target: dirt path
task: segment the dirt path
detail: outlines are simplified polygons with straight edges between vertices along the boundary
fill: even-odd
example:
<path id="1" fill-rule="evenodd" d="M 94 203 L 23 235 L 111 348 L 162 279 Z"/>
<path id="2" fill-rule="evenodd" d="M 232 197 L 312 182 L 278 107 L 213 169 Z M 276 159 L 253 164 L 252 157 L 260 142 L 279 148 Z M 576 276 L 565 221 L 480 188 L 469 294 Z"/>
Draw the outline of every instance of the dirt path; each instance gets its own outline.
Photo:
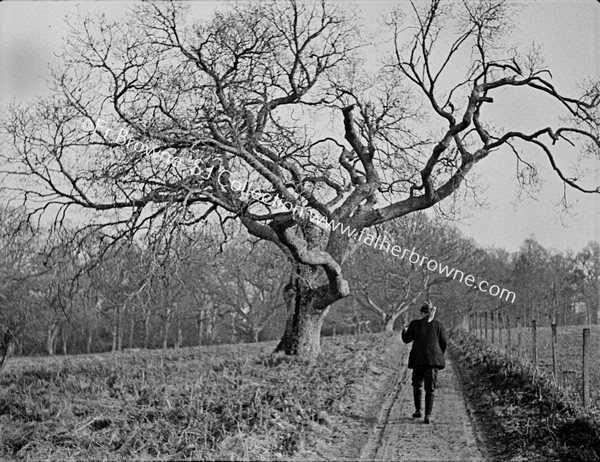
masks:
<path id="1" fill-rule="evenodd" d="M 385 396 L 375 424 L 360 454 L 360 460 L 405 461 L 445 461 L 456 460 L 465 461 L 486 460 L 479 448 L 463 396 L 458 376 L 455 372 L 452 360 L 447 357 L 447 367 L 438 374 L 438 386 L 431 424 L 427 425 L 423 423 L 423 419 L 415 419 L 411 417 L 414 409 L 410 379 L 411 371 L 404 367 L 395 373 L 386 384 Z M 402 347 L 404 359 L 409 347 Z"/>

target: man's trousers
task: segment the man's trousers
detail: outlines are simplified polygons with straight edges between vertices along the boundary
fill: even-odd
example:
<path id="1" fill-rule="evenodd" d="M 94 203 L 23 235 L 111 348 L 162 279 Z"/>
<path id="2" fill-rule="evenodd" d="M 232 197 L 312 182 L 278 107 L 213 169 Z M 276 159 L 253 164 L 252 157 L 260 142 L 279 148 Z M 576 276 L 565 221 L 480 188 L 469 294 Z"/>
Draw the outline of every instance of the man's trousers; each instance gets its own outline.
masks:
<path id="1" fill-rule="evenodd" d="M 414 366 L 412 374 L 412 385 L 414 389 L 420 389 L 424 386 L 426 394 L 433 394 L 437 386 L 437 381 L 438 369 L 434 367 L 426 366 Z"/>

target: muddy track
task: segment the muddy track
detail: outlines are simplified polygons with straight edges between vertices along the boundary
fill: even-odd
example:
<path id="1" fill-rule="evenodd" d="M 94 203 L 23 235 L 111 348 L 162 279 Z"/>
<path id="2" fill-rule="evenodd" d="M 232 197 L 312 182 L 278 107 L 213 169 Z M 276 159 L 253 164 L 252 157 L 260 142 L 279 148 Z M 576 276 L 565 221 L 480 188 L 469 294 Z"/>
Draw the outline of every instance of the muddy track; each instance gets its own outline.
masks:
<path id="1" fill-rule="evenodd" d="M 392 375 L 385 385 L 384 398 L 375 423 L 360 454 L 360 460 L 405 461 L 475 461 L 486 460 L 478 445 L 470 416 L 465 403 L 459 379 L 455 371 L 454 364 L 451 358 L 447 358 L 447 367 L 439 373 L 437 390 L 432 423 L 428 425 L 424 424 L 422 419 L 415 419 L 410 416 L 414 411 L 410 377 L 411 371 L 403 367 Z"/>
<path id="2" fill-rule="evenodd" d="M 378 414 L 377 419 L 366 444 L 362 449 L 360 455 L 360 460 L 370 460 L 375 459 L 378 451 L 384 444 L 384 439 L 386 432 L 387 426 L 390 420 L 391 414 L 395 404 L 399 401 L 406 382 L 410 378 L 409 370 L 405 368 L 399 372 L 393 375 L 392 379 L 386 384 L 386 388 L 385 397 L 381 408 Z"/>

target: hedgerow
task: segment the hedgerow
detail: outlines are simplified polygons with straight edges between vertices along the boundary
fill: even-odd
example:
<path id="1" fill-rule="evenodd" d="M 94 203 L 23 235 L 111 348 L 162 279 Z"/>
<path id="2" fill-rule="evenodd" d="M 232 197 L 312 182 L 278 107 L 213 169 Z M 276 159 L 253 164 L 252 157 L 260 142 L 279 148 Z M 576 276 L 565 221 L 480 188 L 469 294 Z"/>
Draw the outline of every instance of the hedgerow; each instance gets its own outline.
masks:
<path id="1" fill-rule="evenodd" d="M 559 460 L 563 461 L 600 460 L 600 425 L 596 415 L 582 408 L 577 397 L 556 386 L 551 375 L 534 370 L 530 365 L 521 363 L 517 358 L 494 348 L 477 338 L 462 331 L 454 331 L 451 336 L 451 350 L 458 362 L 465 392 L 479 424 L 483 426 L 487 441 L 495 457 L 501 460 L 521 460 L 536 461 Z"/>

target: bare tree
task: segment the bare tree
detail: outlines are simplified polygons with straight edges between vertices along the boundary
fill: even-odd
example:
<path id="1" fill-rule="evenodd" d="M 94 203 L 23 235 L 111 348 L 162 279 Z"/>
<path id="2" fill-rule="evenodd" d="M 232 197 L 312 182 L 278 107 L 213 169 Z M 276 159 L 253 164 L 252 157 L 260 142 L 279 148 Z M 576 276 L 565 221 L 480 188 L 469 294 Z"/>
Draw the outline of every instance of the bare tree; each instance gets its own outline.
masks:
<path id="1" fill-rule="evenodd" d="M 419 299 L 438 299 L 442 305 L 447 306 L 444 296 L 438 296 L 439 287 L 456 281 L 448 275 L 448 271 L 460 270 L 475 275 L 477 263 L 483 252 L 461 234 L 458 230 L 439 220 L 428 219 L 426 215 L 419 213 L 380 228 L 380 234 L 384 235 L 394 243 L 401 243 L 403 248 L 418 249 L 417 259 L 413 260 L 409 254 L 407 258 L 402 259 L 387 253 L 379 254 L 366 247 L 356 252 L 353 257 L 353 267 L 349 272 L 351 280 L 355 288 L 354 295 L 362 306 L 370 310 L 378 316 L 386 331 L 392 331 L 395 321 L 417 303 Z M 424 257 L 437 261 L 434 270 L 428 269 Z"/>
<path id="2" fill-rule="evenodd" d="M 261 333 L 273 320 L 280 309 L 284 308 L 285 304 L 281 294 L 288 279 L 283 275 L 288 272 L 285 263 L 277 260 L 267 247 L 258 243 L 253 246 L 243 242 L 236 246 L 229 248 L 227 253 L 221 259 L 221 267 L 217 270 L 216 281 L 216 289 L 220 298 L 229 308 L 233 315 L 243 320 L 235 326 L 250 340 L 257 342 Z"/>
<path id="3" fill-rule="evenodd" d="M 292 264 L 292 275 L 284 293 L 289 315 L 278 350 L 312 357 L 320 352 L 320 329 L 331 304 L 350 294 L 341 266 L 351 250 L 352 238 L 363 230 L 433 206 L 455 194 L 475 164 L 502 148 L 512 151 L 527 169 L 535 168 L 520 157 L 517 142 L 539 149 L 565 184 L 582 192 L 599 192 L 566 174 L 558 165 L 555 151 L 566 143 L 598 150 L 597 108 L 600 97 L 598 84 L 590 84 L 582 95 L 564 96 L 551 84 L 551 76 L 533 53 L 522 56 L 497 45 L 512 21 L 505 0 L 451 2 L 431 1 L 427 7 L 413 5 L 413 16 L 406 20 L 397 12 L 390 21 L 395 45 L 386 67 L 370 74 L 362 71 L 358 51 L 365 42 L 360 36 L 357 21 L 331 2 L 288 2 L 236 3 L 207 22 L 186 26 L 186 7 L 170 2 L 143 3 L 127 22 L 112 22 L 103 17 L 82 17 L 69 36 L 63 69 L 56 72 L 56 96 L 32 107 L 13 109 L 4 125 L 15 142 L 4 172 L 17 177 L 26 175 L 39 181 L 35 188 L 26 183 L 17 188 L 36 217 L 52 211 L 58 227 L 72 207 L 91 212 L 81 231 L 101 230 L 111 242 L 154 228 L 168 236 L 172 229 L 204 221 L 237 218 L 251 235 L 274 243 Z M 560 103 L 569 119 L 563 126 L 542 128 L 531 133 L 515 131 L 497 132 L 484 122 L 484 107 L 501 98 L 500 90 L 518 87 Z M 448 85 L 440 85 L 457 56 L 464 52 L 472 57 L 463 79 Z M 309 208 L 326 222 L 345 225 L 347 233 L 323 229 L 302 213 Z M 421 132 L 422 125 L 432 127 L 428 135 Z"/>
<path id="4" fill-rule="evenodd" d="M 35 300 L 39 287 L 37 278 L 45 273 L 36 254 L 37 244 L 34 233 L 24 220 L 23 210 L 1 207 L 0 212 L 0 260 L 2 264 L 0 268 L 0 371 L 14 350 L 15 345 L 21 336 L 31 324 L 35 314 L 36 305 Z"/>

